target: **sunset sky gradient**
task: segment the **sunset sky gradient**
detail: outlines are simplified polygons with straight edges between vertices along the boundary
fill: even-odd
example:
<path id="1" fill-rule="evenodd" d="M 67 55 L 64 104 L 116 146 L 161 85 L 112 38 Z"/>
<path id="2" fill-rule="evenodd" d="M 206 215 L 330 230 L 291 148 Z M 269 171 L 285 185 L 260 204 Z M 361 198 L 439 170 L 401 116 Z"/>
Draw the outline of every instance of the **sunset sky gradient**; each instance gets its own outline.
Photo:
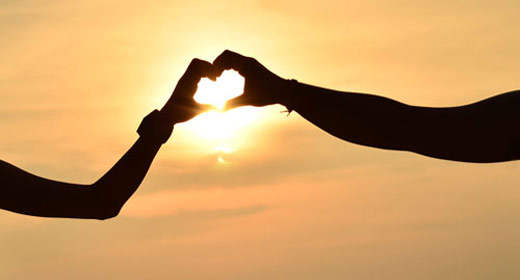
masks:
<path id="1" fill-rule="evenodd" d="M 338 279 L 520 279 L 520 163 L 466 164 L 427 158 L 411 153 L 379 150 L 354 145 L 332 137 L 293 113 L 286 117 L 282 105 L 263 108 L 242 108 L 223 114 L 209 113 L 176 127 L 168 143 L 163 146 L 143 184 L 115 219 L 104 221 L 38 218 L 0 211 L 0 279 Z M 254 57 L 280 76 L 333 89 L 378 94 L 410 104 L 428 106 L 453 106 L 473 102 L 496 94 L 520 88 L 520 0 L 464 0 L 442 1 L 418 0 L 312 1 L 204 1 L 0 0 L 0 132 L 0 158 L 37 175 L 66 182 L 92 183 L 108 170 L 137 139 L 136 129 L 144 115 L 163 105 L 192 58 L 196 57 L 211 61 L 227 48 Z"/>

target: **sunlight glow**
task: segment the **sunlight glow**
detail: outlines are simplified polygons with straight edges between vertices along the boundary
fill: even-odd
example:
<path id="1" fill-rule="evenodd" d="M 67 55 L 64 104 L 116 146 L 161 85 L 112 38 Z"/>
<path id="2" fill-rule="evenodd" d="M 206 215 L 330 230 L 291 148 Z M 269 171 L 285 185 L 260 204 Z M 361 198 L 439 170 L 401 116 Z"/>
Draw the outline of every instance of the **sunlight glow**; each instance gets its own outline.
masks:
<path id="1" fill-rule="evenodd" d="M 207 78 L 202 78 L 198 85 L 198 89 L 194 97 L 195 101 L 204 104 L 210 104 L 222 110 L 224 108 L 226 101 L 234 97 L 241 95 L 243 92 L 245 81 L 243 77 L 233 70 L 228 70 L 223 72 L 221 76 L 217 78 L 216 83 Z"/>
<path id="2" fill-rule="evenodd" d="M 228 164 L 228 162 L 227 162 L 220 156 L 218 156 L 217 161 L 218 163 L 223 164 Z"/>
<path id="3" fill-rule="evenodd" d="M 212 111 L 202 114 L 190 121 L 187 129 L 194 134 L 192 138 L 196 141 L 198 145 L 207 146 L 207 152 L 218 155 L 222 159 L 225 155 L 234 153 L 248 145 L 252 144 L 253 140 L 247 137 L 249 133 L 253 128 L 257 120 L 260 118 L 261 112 L 258 108 L 246 107 L 238 108 L 226 112 Z"/>
<path id="4" fill-rule="evenodd" d="M 219 146 L 214 150 L 218 153 L 224 153 L 228 154 L 232 153 L 232 149 L 230 147 L 226 146 Z"/>
<path id="5" fill-rule="evenodd" d="M 217 159 L 217 163 L 222 164 L 229 164 L 229 162 L 224 159 L 224 155 L 231 154 L 233 151 L 230 147 L 223 145 L 216 147 L 215 151 L 218 156 Z"/>
<path id="6" fill-rule="evenodd" d="M 230 145 L 225 142 L 235 139 L 239 136 L 238 134 L 248 127 L 259 115 L 258 111 L 253 108 L 238 108 L 233 110 L 225 112 L 214 111 L 210 111 L 202 114 L 190 121 L 189 128 L 194 131 L 199 137 L 216 142 L 215 149 L 225 147 L 228 151 L 232 150 Z"/>
<path id="7" fill-rule="evenodd" d="M 258 108 L 246 107 L 242 107 L 227 111 L 220 111 L 224 108 L 226 101 L 243 93 L 244 85 L 244 78 L 235 71 L 231 70 L 223 72 L 216 82 L 203 78 L 198 85 L 198 89 L 194 97 L 195 101 L 204 104 L 211 104 L 220 110 L 209 111 L 198 116 L 189 122 L 187 127 L 191 132 L 195 134 L 193 138 L 201 145 L 208 146 L 208 152 L 218 154 L 217 163 L 228 163 L 224 159 L 225 155 L 235 152 L 241 147 L 252 142 L 247 138 L 247 132 L 261 114 Z"/>

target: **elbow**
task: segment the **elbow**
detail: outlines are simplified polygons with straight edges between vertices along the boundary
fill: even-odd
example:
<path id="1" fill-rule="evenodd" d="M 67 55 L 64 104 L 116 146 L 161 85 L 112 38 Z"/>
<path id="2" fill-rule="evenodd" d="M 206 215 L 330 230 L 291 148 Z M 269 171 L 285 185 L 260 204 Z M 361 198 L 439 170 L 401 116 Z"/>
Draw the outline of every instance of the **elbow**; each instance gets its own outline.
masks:
<path id="1" fill-rule="evenodd" d="M 98 220 L 106 220 L 114 218 L 118 216 L 120 211 L 119 210 L 113 211 L 115 210 L 104 210 L 99 213 L 95 213 L 97 214 L 93 217 L 91 218 Z"/>
<path id="2" fill-rule="evenodd" d="M 510 146 L 509 152 L 507 156 L 508 160 L 520 160 L 520 148 L 518 143 L 520 143 L 519 140 L 515 140 Z M 514 138 L 520 139 L 520 135 L 518 135 Z"/>
<path id="3" fill-rule="evenodd" d="M 102 190 L 105 189 L 95 184 L 91 188 L 89 204 L 90 212 L 89 218 L 97 220 L 106 220 L 114 218 L 118 216 L 121 210 L 124 203 L 120 203 L 118 199 L 111 196 Z"/>
<path id="4" fill-rule="evenodd" d="M 86 214 L 84 218 L 103 221 L 104 220 L 108 220 L 116 217 L 120 214 L 121 207 L 116 207 L 109 205 L 104 205 L 98 202 L 93 202 L 95 203 L 91 204 L 90 210 Z"/>
<path id="5" fill-rule="evenodd" d="M 114 215 L 109 215 L 100 217 L 96 220 L 100 220 L 102 221 L 114 218 L 118 215 L 116 214 Z"/>

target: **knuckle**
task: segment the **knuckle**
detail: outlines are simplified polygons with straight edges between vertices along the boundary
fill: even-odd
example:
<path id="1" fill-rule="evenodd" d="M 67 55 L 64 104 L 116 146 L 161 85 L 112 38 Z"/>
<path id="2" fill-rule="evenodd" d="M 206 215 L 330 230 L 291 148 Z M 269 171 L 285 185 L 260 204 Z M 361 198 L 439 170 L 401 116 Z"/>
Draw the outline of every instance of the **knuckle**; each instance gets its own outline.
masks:
<path id="1" fill-rule="evenodd" d="M 197 58 L 195 58 L 191 61 L 190 66 L 197 71 L 202 71 L 208 69 L 211 65 L 212 64 L 208 62 Z"/>
<path id="2" fill-rule="evenodd" d="M 196 58 L 195 58 L 193 59 L 192 59 L 189 65 L 188 69 L 192 69 L 190 70 L 196 69 L 198 68 L 200 64 L 200 60 Z"/>
<path id="3" fill-rule="evenodd" d="M 258 63 L 258 62 L 255 58 L 251 57 L 245 57 L 245 60 L 244 60 L 246 64 L 251 65 Z"/>
<path id="4" fill-rule="evenodd" d="M 191 64 L 198 64 L 202 62 L 202 60 L 197 58 L 193 58 L 191 61 Z"/>
<path id="5" fill-rule="evenodd" d="M 197 58 L 193 58 L 190 63 L 190 67 L 196 69 L 201 69 L 199 68 L 203 67 L 205 61 L 202 60 Z"/>

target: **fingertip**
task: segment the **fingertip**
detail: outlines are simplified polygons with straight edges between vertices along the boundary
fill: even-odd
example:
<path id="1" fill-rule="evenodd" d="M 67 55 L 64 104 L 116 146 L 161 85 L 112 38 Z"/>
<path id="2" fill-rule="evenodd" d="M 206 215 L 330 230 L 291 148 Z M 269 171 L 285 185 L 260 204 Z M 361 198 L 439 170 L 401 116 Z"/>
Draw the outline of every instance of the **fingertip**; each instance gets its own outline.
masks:
<path id="1" fill-rule="evenodd" d="M 212 81 L 216 81 L 219 76 L 221 76 L 224 70 L 214 66 L 213 64 L 210 71 L 209 77 Z"/>
<path id="2" fill-rule="evenodd" d="M 200 78 L 204 77 L 208 78 L 213 81 L 216 81 L 217 77 L 221 75 L 222 71 L 221 71 L 211 63 L 207 61 L 196 58 L 194 58 L 191 63 L 189 69 L 190 75 L 194 75 L 199 77 Z"/>
<path id="3" fill-rule="evenodd" d="M 203 62 L 204 61 L 198 58 L 193 58 L 191 61 L 191 63 L 195 64 Z"/>
<path id="4" fill-rule="evenodd" d="M 225 49 L 221 55 L 224 56 L 231 56 L 231 57 L 233 56 L 242 57 L 242 55 L 236 52 L 232 51 L 228 49 L 226 49 L 226 51 Z"/>
<path id="5" fill-rule="evenodd" d="M 212 81 L 215 82 L 218 76 L 217 70 L 216 72 L 214 69 L 212 69 L 208 71 L 205 76 Z"/>
<path id="6" fill-rule="evenodd" d="M 213 64 L 217 67 L 224 69 L 224 70 L 229 69 L 232 67 L 229 64 L 229 63 L 232 59 L 232 57 L 237 55 L 237 53 L 231 51 L 227 49 L 226 48 L 213 62 Z"/>
<path id="7" fill-rule="evenodd" d="M 210 65 L 212 64 L 208 62 L 197 58 L 193 58 L 190 63 L 188 67 L 188 69 L 192 70 L 193 71 L 198 71 L 198 70 L 206 68 L 208 64 Z"/>

